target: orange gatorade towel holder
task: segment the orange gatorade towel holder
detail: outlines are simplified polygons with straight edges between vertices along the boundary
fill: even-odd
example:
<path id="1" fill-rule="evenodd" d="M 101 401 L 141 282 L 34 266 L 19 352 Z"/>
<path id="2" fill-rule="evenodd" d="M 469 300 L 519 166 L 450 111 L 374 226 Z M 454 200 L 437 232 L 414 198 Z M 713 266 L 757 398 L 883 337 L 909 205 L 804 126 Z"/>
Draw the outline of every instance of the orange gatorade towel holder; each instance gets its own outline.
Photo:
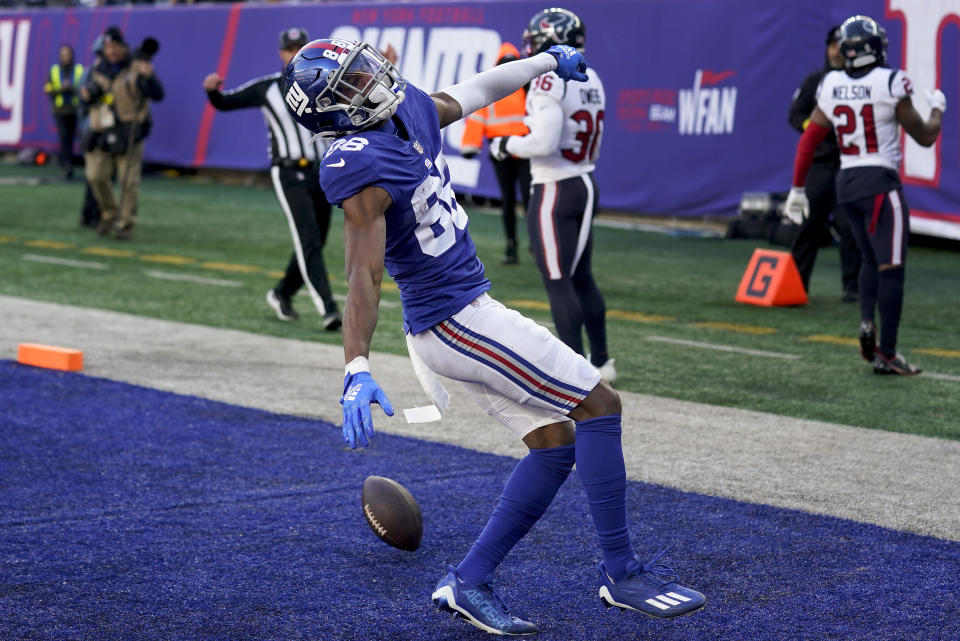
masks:
<path id="1" fill-rule="evenodd" d="M 787 252 L 767 250 L 756 248 L 741 281 L 735 299 L 738 302 L 763 306 L 789 306 L 806 304 L 808 299 L 799 274 L 791 254 Z"/>

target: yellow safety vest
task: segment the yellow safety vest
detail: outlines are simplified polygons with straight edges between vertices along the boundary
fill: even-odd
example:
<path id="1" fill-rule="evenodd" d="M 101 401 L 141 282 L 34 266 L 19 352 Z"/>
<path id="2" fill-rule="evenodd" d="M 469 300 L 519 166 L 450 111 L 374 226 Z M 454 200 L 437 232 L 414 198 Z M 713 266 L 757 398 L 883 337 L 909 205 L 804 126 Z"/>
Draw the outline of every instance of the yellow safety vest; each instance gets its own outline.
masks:
<path id="1" fill-rule="evenodd" d="M 61 68 L 58 62 L 51 66 L 50 72 L 51 86 L 53 90 L 58 92 L 62 89 Z M 80 64 L 74 64 L 73 71 L 73 86 L 78 89 L 85 68 Z M 64 107 L 63 93 L 56 93 L 54 100 L 54 104 L 58 109 Z M 72 99 L 72 105 L 77 106 L 79 102 L 76 89 Z"/>

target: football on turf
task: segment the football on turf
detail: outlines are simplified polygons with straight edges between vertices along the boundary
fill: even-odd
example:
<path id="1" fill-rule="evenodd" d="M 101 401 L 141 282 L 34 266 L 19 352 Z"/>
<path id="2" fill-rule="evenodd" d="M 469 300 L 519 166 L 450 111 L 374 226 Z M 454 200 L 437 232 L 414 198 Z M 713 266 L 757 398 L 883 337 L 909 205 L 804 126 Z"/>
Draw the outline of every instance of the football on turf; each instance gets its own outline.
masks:
<path id="1" fill-rule="evenodd" d="M 362 490 L 362 504 L 364 516 L 370 527 L 379 538 L 390 545 L 403 550 L 414 551 L 419 547 L 423 530 L 422 518 L 419 506 L 408 490 L 396 481 L 380 476 L 370 476 L 365 479 Z"/>

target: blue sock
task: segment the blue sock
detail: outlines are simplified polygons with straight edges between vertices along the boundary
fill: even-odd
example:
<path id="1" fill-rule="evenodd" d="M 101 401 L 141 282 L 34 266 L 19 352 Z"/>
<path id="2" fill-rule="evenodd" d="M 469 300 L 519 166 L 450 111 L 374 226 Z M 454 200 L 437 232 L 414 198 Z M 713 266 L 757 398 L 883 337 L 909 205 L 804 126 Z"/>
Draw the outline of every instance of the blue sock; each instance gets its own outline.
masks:
<path id="1" fill-rule="evenodd" d="M 626 514 L 626 475 L 621 440 L 621 415 L 614 414 L 581 421 L 576 424 L 576 463 L 578 472 L 589 502 L 591 513 L 596 529 L 606 571 L 616 581 L 624 576 L 627 562 L 634 558 Z"/>
<path id="2" fill-rule="evenodd" d="M 479 537 L 457 569 L 458 576 L 466 583 L 474 584 L 482 582 L 499 564 L 510 550 L 530 529 L 545 512 L 572 469 L 575 458 L 575 445 L 570 445 L 545 449 L 533 449 L 517 465 L 507 482 L 496 507 Z"/>

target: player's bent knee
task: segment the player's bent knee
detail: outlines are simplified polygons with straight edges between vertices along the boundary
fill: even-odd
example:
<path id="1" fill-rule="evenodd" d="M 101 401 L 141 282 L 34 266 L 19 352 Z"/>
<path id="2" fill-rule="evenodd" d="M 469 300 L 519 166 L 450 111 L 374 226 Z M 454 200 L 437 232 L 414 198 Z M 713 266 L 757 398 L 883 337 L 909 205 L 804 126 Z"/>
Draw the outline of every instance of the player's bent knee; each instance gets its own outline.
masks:
<path id="1" fill-rule="evenodd" d="M 598 417 L 622 413 L 622 407 L 621 400 L 618 393 L 605 381 L 601 380 L 588 395 L 569 415 L 574 421 L 580 421 Z"/>
<path id="2" fill-rule="evenodd" d="M 548 449 L 573 444 L 575 441 L 575 432 L 573 424 L 568 421 L 543 426 L 532 431 L 523 437 L 524 444 L 530 449 Z"/>

